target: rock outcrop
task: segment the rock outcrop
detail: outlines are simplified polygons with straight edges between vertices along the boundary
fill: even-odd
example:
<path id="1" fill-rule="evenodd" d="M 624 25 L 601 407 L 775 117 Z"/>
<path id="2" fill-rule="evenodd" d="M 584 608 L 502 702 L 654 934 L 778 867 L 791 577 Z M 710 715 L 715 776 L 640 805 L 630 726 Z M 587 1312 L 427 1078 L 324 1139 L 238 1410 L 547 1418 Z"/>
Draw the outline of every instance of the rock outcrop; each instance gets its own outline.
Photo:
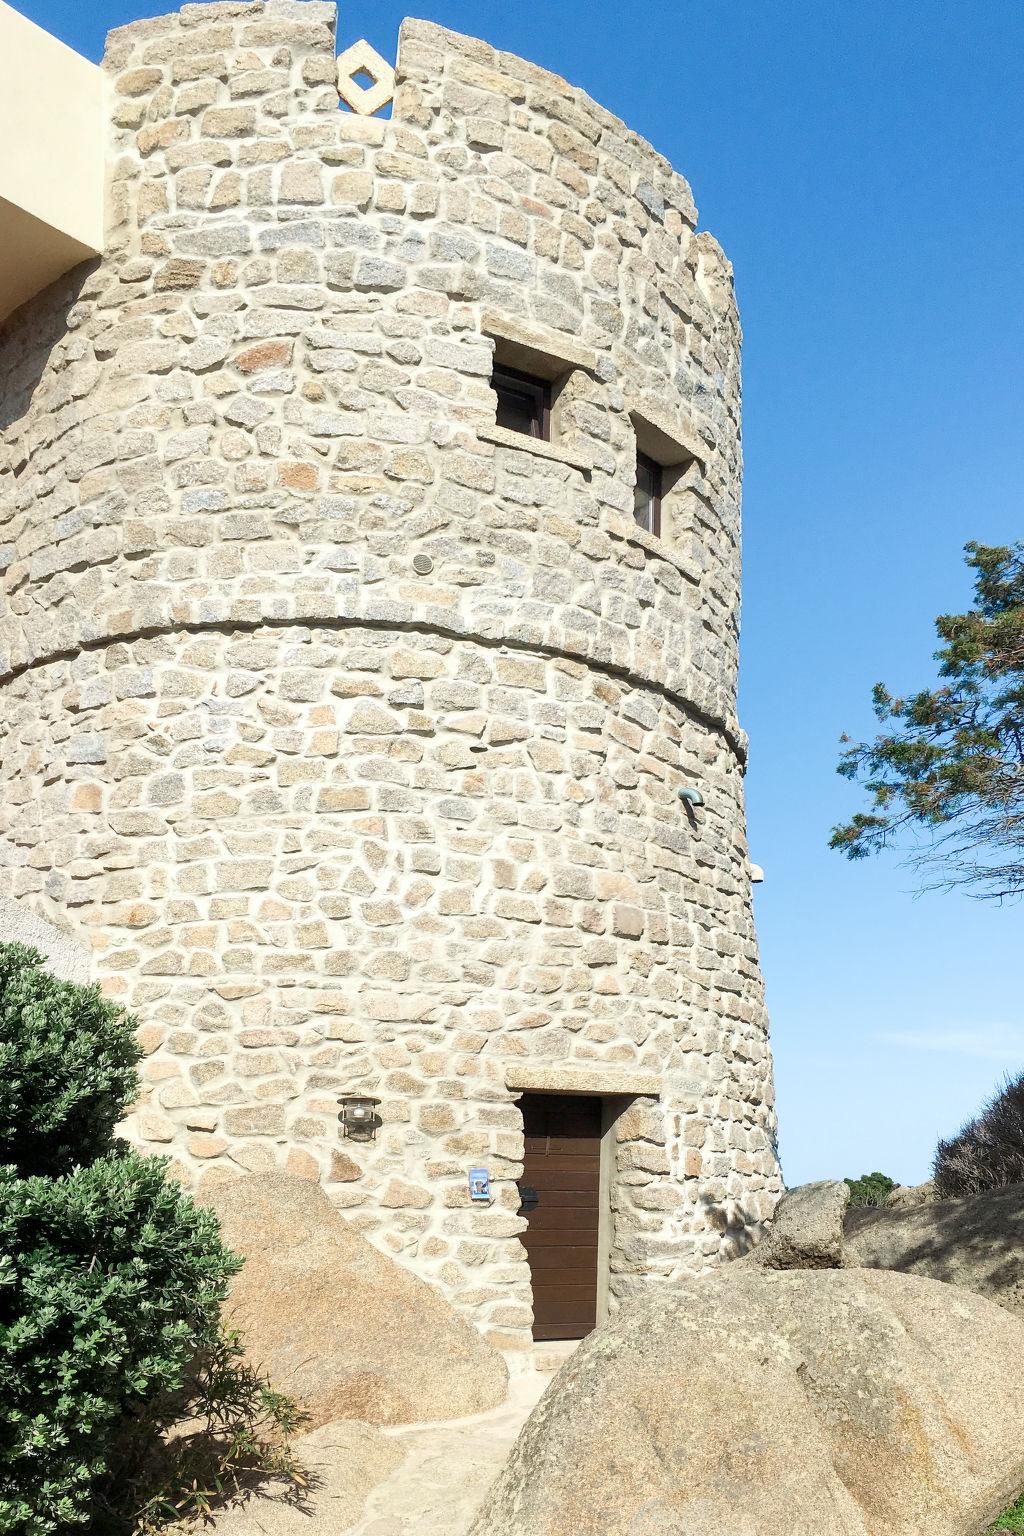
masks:
<path id="1" fill-rule="evenodd" d="M 963 1200 L 926 1203 L 904 1208 L 861 1207 L 847 1212 L 844 1251 L 846 1264 L 918 1275 L 962 1287 L 988 1297 L 1024 1319 L 1024 1185 L 1012 1185 Z"/>
<path id="2" fill-rule="evenodd" d="M 215 1186 L 203 1198 L 218 1216 L 226 1243 L 246 1258 L 245 1267 L 233 1278 L 225 1315 L 243 1334 L 250 1360 L 268 1374 L 275 1386 L 295 1396 L 310 1414 L 312 1427 L 347 1418 L 382 1425 L 456 1418 L 492 1409 L 505 1399 L 508 1377 L 504 1359 L 431 1287 L 382 1254 L 346 1222 L 316 1184 L 282 1174 L 254 1174 Z"/>
<path id="3" fill-rule="evenodd" d="M 746 1260 L 769 1270 L 839 1268 L 843 1266 L 844 1216 L 850 1197 L 850 1187 L 843 1181 L 820 1181 L 799 1186 L 787 1192 L 777 1206 L 767 1235 Z"/>
<path id="4" fill-rule="evenodd" d="M 775 1271 L 739 1263 L 630 1307 L 582 1343 L 534 1411 L 472 1527 L 472 1536 L 759 1536 L 980 1536 L 1024 1485 L 1024 1377 L 1019 1370 L 1024 1329 L 1011 1315 L 980 1297 L 929 1280 L 865 1270 Z"/>
<path id="5" fill-rule="evenodd" d="M 923 1183 L 913 1186 L 897 1185 L 890 1193 L 885 1203 L 885 1207 L 901 1209 L 914 1208 L 934 1202 L 936 1198 L 934 1180 L 929 1180 Z"/>

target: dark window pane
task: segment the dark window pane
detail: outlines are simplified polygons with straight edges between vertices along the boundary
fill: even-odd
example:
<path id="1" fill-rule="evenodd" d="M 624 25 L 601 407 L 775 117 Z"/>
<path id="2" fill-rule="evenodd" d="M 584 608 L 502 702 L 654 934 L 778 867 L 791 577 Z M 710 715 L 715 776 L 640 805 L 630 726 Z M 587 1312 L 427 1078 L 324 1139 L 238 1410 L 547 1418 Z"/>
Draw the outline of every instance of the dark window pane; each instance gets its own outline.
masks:
<path id="1" fill-rule="evenodd" d="M 492 377 L 492 386 L 497 396 L 496 424 L 505 429 L 546 440 L 548 435 L 548 385 L 542 380 L 533 379 L 516 371 L 496 367 Z"/>
<path id="2" fill-rule="evenodd" d="M 498 397 L 497 416 L 497 425 L 508 430 L 534 435 L 537 413 L 535 400 L 530 394 L 507 385 L 499 385 L 496 391 Z"/>
<path id="3" fill-rule="evenodd" d="M 662 467 L 646 455 L 637 452 L 636 485 L 634 495 L 634 519 L 637 524 L 652 533 L 659 534 L 662 484 Z"/>
<path id="4" fill-rule="evenodd" d="M 634 521 L 643 528 L 651 532 L 652 524 L 652 506 L 649 492 L 638 483 L 635 489 L 634 498 Z"/>

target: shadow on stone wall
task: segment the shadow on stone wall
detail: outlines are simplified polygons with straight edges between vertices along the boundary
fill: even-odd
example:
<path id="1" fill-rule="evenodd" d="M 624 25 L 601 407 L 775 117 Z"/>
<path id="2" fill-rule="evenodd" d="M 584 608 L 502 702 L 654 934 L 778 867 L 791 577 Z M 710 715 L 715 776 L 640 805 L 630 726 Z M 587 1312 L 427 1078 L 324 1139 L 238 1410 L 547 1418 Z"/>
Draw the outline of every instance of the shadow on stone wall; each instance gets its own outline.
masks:
<path id="1" fill-rule="evenodd" d="M 708 1227 L 722 1236 L 720 1257 L 724 1260 L 736 1259 L 751 1251 L 762 1240 L 767 1224 L 745 1206 L 742 1201 L 733 1198 L 717 1201 L 701 1194 L 699 1204 Z"/>
<path id="2" fill-rule="evenodd" d="M 20 902 L 0 895 L 0 943 L 21 943 L 37 950 L 45 957 L 47 970 L 59 979 L 86 984 L 91 980 L 91 953 L 72 933 L 57 928 L 36 915 Z"/>
<path id="3" fill-rule="evenodd" d="M 54 351 L 74 338 L 75 330 L 73 312 L 88 280 L 100 267 L 102 260 L 98 257 L 81 263 L 12 313 L 0 326 L 0 346 L 4 353 L 4 370 L 0 380 L 0 433 L 5 433 L 27 415 L 36 389 L 47 373 Z M 0 460 L 0 489 L 4 489 L 5 467 L 18 476 L 18 463 L 5 466 Z"/>

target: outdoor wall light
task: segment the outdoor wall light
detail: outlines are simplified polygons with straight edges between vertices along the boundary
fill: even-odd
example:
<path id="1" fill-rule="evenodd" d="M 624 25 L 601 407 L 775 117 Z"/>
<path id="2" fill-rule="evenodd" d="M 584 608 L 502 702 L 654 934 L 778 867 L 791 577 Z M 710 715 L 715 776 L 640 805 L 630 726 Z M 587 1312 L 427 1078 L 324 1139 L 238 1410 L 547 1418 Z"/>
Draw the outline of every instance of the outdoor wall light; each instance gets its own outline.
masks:
<path id="1" fill-rule="evenodd" d="M 701 793 L 697 788 L 690 786 L 686 786 L 678 790 L 678 798 L 686 804 L 690 806 L 703 806 L 705 802 Z"/>
<path id="2" fill-rule="evenodd" d="M 381 1101 L 374 1097 L 359 1095 L 350 1095 L 342 1099 L 339 1115 L 344 1137 L 359 1141 L 369 1141 L 375 1139 L 376 1130 L 381 1121 L 374 1109 Z"/>

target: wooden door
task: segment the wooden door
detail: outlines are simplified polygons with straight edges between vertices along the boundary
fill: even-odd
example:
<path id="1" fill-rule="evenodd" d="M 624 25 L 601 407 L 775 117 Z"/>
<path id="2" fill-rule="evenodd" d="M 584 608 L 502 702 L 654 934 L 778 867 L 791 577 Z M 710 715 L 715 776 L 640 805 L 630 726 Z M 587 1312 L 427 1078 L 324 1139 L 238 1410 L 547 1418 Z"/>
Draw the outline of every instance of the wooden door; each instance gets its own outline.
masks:
<path id="1" fill-rule="evenodd" d="M 530 1222 L 523 1238 L 531 1270 L 535 1317 L 533 1335 L 538 1340 L 581 1338 L 597 1325 L 597 1306 L 600 1185 L 601 1100 L 595 1097 L 525 1094 L 521 1101 L 525 1138 L 524 1172 L 520 1182 L 521 1212 Z"/>

